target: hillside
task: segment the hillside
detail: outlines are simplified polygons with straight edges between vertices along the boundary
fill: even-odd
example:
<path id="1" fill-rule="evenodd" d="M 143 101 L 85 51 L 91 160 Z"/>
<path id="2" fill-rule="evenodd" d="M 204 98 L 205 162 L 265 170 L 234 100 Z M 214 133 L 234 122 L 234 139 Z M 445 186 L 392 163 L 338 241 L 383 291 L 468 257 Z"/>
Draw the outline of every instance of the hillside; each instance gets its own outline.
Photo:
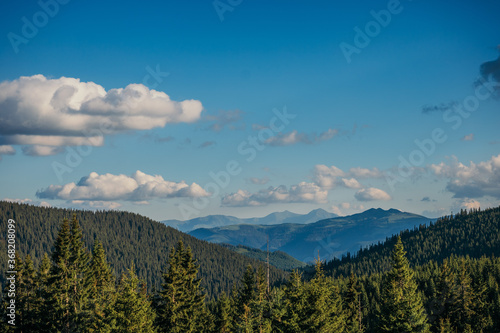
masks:
<path id="1" fill-rule="evenodd" d="M 422 226 L 414 230 L 407 230 L 401 233 L 401 238 L 405 245 L 408 259 L 412 265 L 423 265 L 431 261 L 439 262 L 451 256 L 469 256 L 473 258 L 500 256 L 500 207 L 485 210 L 468 212 L 464 210 L 453 216 L 444 216 L 428 226 Z M 383 272 L 390 267 L 390 254 L 398 237 L 389 237 L 385 242 L 371 246 L 358 252 L 355 256 L 344 257 L 340 260 L 332 260 L 326 264 L 325 270 L 334 275 L 348 275 L 352 272 L 361 275 L 366 275 Z"/>
<path id="2" fill-rule="evenodd" d="M 87 248 L 91 249 L 96 238 L 103 243 L 108 259 L 117 276 L 134 264 L 140 277 L 146 280 L 149 291 L 153 288 L 159 289 L 161 281 L 161 273 L 165 268 L 170 248 L 176 245 L 178 240 L 182 238 L 186 245 L 191 247 L 194 257 L 198 260 L 200 277 L 209 297 L 217 296 L 222 291 L 228 292 L 236 281 L 240 281 L 247 265 L 258 266 L 261 262 L 234 252 L 221 246 L 202 241 L 140 215 L 126 212 L 112 211 L 98 211 L 98 212 L 41 207 L 0 201 L 0 230 L 7 231 L 7 221 L 11 218 L 16 221 L 16 241 L 18 253 L 23 256 L 30 254 L 37 266 L 45 252 L 50 254 L 62 220 L 71 217 L 75 214 L 83 230 L 83 238 Z M 6 231 L 0 234 L 0 270 L 5 271 L 7 262 Z M 286 273 L 271 266 L 271 282 L 279 282 L 285 278 Z M 6 282 L 3 274 L 1 282 Z"/>
<path id="3" fill-rule="evenodd" d="M 286 253 L 281 251 L 275 251 L 269 253 L 269 261 L 271 265 L 280 269 L 285 270 L 290 270 L 306 266 L 306 264 L 292 257 Z M 267 262 L 267 251 L 257 249 L 241 245 L 236 246 L 223 243 L 219 245 L 229 248 L 231 250 L 249 257 L 263 262 Z"/>
<path id="4" fill-rule="evenodd" d="M 322 220 L 315 223 L 305 224 L 297 224 L 291 223 L 275 225 L 236 225 L 207 229 L 203 228 L 192 231 L 189 234 L 198 238 L 216 243 L 226 243 L 234 245 L 243 245 L 265 250 L 268 236 L 271 250 L 279 250 L 287 253 L 297 259 L 304 262 L 312 262 L 318 255 L 323 259 L 332 259 L 336 257 L 340 257 L 348 252 L 354 253 L 361 248 L 383 240 L 387 237 L 406 229 L 411 229 L 422 224 L 428 224 L 431 219 L 418 215 L 404 212 L 394 209 L 385 210 L 381 209 L 371 209 L 362 213 L 344 217 L 338 217 Z"/>
<path id="5" fill-rule="evenodd" d="M 210 228 L 241 224 L 264 225 L 273 225 L 287 223 L 291 223 L 306 224 L 329 218 L 336 217 L 337 215 L 326 211 L 322 209 L 317 209 L 305 214 L 298 214 L 288 211 L 278 212 L 272 213 L 266 216 L 258 218 L 245 218 L 241 219 L 233 216 L 219 215 L 211 215 L 204 217 L 195 218 L 187 221 L 173 220 L 160 221 L 168 226 L 175 228 L 183 232 L 189 232 L 196 229 L 203 228 Z"/>

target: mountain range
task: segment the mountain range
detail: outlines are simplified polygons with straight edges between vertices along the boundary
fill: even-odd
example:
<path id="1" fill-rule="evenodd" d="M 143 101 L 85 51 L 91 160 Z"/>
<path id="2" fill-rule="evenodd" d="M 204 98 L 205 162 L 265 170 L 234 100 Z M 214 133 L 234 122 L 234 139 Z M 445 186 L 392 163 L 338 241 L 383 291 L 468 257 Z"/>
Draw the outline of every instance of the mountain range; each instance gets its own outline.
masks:
<path id="1" fill-rule="evenodd" d="M 186 233 L 199 228 L 210 228 L 241 224 L 260 225 L 273 225 L 286 223 L 305 224 L 316 222 L 320 220 L 336 217 L 339 216 L 321 209 L 317 209 L 305 214 L 299 214 L 288 211 L 278 212 L 272 213 L 264 217 L 256 218 L 238 218 L 233 216 L 219 215 L 208 215 L 210 216 L 196 218 L 184 221 L 176 220 L 165 220 L 161 222 L 168 226 L 172 227 Z"/>
<path id="2" fill-rule="evenodd" d="M 348 216 L 323 219 L 314 223 L 305 224 L 287 223 L 268 225 L 245 224 L 229 225 L 212 228 L 199 228 L 188 233 L 194 237 L 214 243 L 225 243 L 233 245 L 242 245 L 264 250 L 267 246 L 267 240 L 272 251 L 280 250 L 303 262 L 311 262 L 318 257 L 328 260 L 338 258 L 347 253 L 356 253 L 359 249 L 381 241 L 406 229 L 412 229 L 421 225 L 426 225 L 433 220 L 423 216 L 393 209 L 385 210 L 379 209 L 370 209 L 365 212 Z"/>

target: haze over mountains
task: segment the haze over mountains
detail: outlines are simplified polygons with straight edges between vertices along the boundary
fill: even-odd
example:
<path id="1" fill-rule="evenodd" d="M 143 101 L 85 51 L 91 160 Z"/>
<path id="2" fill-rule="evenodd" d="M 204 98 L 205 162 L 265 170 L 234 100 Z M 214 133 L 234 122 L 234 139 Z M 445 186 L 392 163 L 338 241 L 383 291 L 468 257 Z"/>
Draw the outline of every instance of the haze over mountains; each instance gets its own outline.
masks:
<path id="1" fill-rule="evenodd" d="M 278 212 L 272 213 L 264 217 L 258 218 L 245 218 L 241 219 L 236 217 L 223 215 L 213 215 L 191 219 L 186 221 L 174 220 L 166 220 L 161 222 L 178 230 L 184 232 L 188 232 L 200 228 L 209 228 L 220 227 L 230 225 L 242 224 L 263 225 L 273 225 L 287 223 L 291 223 L 304 224 L 316 222 L 320 220 L 336 217 L 339 216 L 321 209 L 317 209 L 305 214 L 299 214 L 288 211 Z"/>
<path id="2" fill-rule="evenodd" d="M 385 210 L 379 209 L 370 209 L 362 213 L 341 217 L 334 217 L 320 220 L 316 222 L 307 224 L 287 223 L 268 225 L 247 224 L 229 225 L 212 228 L 199 228 L 188 233 L 194 237 L 216 243 L 227 243 L 233 245 L 243 245 L 265 250 L 267 246 L 267 240 L 269 236 L 270 249 L 284 251 L 302 262 L 312 262 L 318 255 L 323 259 L 331 259 L 340 257 L 348 252 L 355 253 L 362 247 L 385 240 L 386 238 L 406 229 L 412 229 L 421 225 L 429 223 L 432 219 L 419 215 L 400 211 L 396 209 Z"/>

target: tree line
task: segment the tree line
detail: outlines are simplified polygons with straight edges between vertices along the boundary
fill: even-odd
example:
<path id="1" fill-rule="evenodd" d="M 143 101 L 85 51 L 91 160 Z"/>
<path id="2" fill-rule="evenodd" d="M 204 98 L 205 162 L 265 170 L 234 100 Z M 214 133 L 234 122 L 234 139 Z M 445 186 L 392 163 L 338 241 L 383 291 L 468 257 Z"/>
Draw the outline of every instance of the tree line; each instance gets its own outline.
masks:
<path id="1" fill-rule="evenodd" d="M 6 235 L 8 219 L 14 219 L 16 223 L 16 235 L 17 251 L 23 258 L 29 253 L 35 266 L 39 267 L 45 253 L 52 253 L 62 220 L 76 215 L 81 224 L 83 242 L 87 248 L 92 249 L 96 239 L 100 241 L 115 275 L 117 279 L 133 265 L 138 276 L 146 282 L 148 292 L 161 289 L 162 273 L 167 267 L 169 249 L 175 245 L 181 237 L 185 245 L 190 247 L 198 261 L 201 284 L 209 299 L 216 299 L 224 290 L 227 294 L 234 282 L 241 279 L 248 264 L 256 267 L 260 261 L 241 255 L 219 245 L 200 240 L 138 214 L 120 211 L 89 211 L 44 207 L 0 201 L 0 271 L 6 271 L 7 255 Z M 272 284 L 279 284 L 286 279 L 287 272 L 270 266 L 270 279 Z M 0 274 L 0 281 L 3 287 L 6 282 L 4 274 Z"/>
<path id="2" fill-rule="evenodd" d="M 282 286 L 270 286 L 267 281 L 267 273 L 262 265 L 247 266 L 242 278 L 227 294 L 223 292 L 217 299 L 208 299 L 199 276 L 199 267 L 190 247 L 179 241 L 169 252 L 167 268 L 162 272 L 160 289 L 148 292 L 146 283 L 137 276 L 137 269 L 133 264 L 116 280 L 107 258 L 101 242 L 95 241 L 91 253 L 84 244 L 82 230 L 75 215 L 71 220 L 64 219 L 61 224 L 50 256 L 45 254 L 36 268 L 30 255 L 16 257 L 16 269 L 18 273 L 16 327 L 3 322 L 2 331 L 30 332 L 320 332 L 500 332 L 500 259 L 493 257 L 472 258 L 461 256 L 452 256 L 439 262 L 432 260 L 412 268 L 400 236 L 390 247 L 390 266 L 388 271 L 368 274 L 333 277 L 326 272 L 320 259 L 316 263 L 312 278 L 304 279 L 299 271 L 293 271 Z"/>

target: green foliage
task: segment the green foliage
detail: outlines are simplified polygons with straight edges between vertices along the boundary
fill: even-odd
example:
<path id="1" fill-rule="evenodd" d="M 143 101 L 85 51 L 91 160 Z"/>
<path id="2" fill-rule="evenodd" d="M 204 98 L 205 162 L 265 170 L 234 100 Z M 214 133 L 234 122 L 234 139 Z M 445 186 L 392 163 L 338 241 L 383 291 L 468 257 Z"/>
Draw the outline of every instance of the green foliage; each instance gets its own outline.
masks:
<path id="1" fill-rule="evenodd" d="M 427 315 L 423 303 L 422 298 L 418 290 L 413 271 L 410 269 L 408 261 L 405 256 L 405 252 L 400 238 L 399 237 L 392 255 L 392 269 L 387 274 L 383 282 L 382 291 L 382 297 L 379 328 L 380 332 L 428 332 Z"/>
<path id="2" fill-rule="evenodd" d="M 172 248 L 169 258 L 169 269 L 163 276 L 164 282 L 162 285 L 163 290 L 160 293 L 160 299 L 156 306 L 158 314 L 157 324 L 161 332 L 170 332 L 174 333 L 189 332 L 197 332 L 201 331 L 206 323 L 205 319 L 208 315 L 204 303 L 205 296 L 200 288 L 200 279 L 197 278 L 198 268 L 192 256 L 190 247 L 185 248 L 183 242 L 179 241 L 176 248 Z"/>
<path id="3" fill-rule="evenodd" d="M 72 220 L 63 219 L 54 243 L 51 259 L 45 253 L 37 264 L 30 255 L 16 257 L 17 282 L 16 297 L 18 325 L 14 328 L 2 323 L 0 330 L 7 332 L 190 332 L 394 332 L 471 332 L 494 333 L 500 331 L 500 258 L 493 256 L 476 258 L 452 255 L 441 262 L 431 259 L 410 269 L 411 258 L 430 257 L 427 253 L 414 254 L 412 245 L 407 255 L 403 246 L 404 236 L 377 248 L 382 254 L 390 247 L 390 269 L 379 273 L 343 276 L 339 273 L 346 268 L 339 266 L 337 271 L 325 270 L 323 263 L 318 260 L 312 278 L 304 280 L 298 271 L 291 272 L 287 285 L 268 287 L 266 271 L 261 266 L 247 266 L 239 283 L 231 285 L 233 292 L 229 295 L 224 294 L 216 301 L 210 301 L 210 312 L 206 304 L 197 262 L 190 248 L 180 241 L 171 249 L 160 293 L 155 295 L 148 294 L 146 283 L 139 278 L 134 266 L 121 276 L 117 289 L 115 277 L 107 261 L 105 247 L 95 240 L 91 256 L 82 240 L 86 237 L 75 215 Z M 456 224 L 465 219 L 471 223 L 484 224 L 477 216 L 482 216 L 487 221 L 498 221 L 497 208 L 483 212 L 463 213 L 446 223 Z M 412 244 L 426 229 L 422 229 L 406 239 Z M 360 263 L 353 257 L 346 264 L 351 268 Z M 447 249 L 445 245 L 436 255 Z M 467 226 L 471 231 L 478 228 Z"/>
<path id="4" fill-rule="evenodd" d="M 116 319 L 116 326 L 112 333 L 130 332 L 133 333 L 148 333 L 157 332 L 154 325 L 155 313 L 152 308 L 151 303 L 147 294 L 144 282 L 141 282 L 134 271 L 136 269 L 132 266 L 127 273 L 122 275 L 118 288 L 118 294 L 113 315 Z"/>
<path id="5" fill-rule="evenodd" d="M 92 249 L 96 239 L 100 240 L 109 260 L 109 264 L 117 278 L 131 266 L 135 264 L 138 276 L 148 284 L 148 292 L 160 289 L 162 281 L 162 272 L 167 269 L 169 250 L 182 238 L 186 246 L 190 247 L 199 267 L 199 275 L 202 279 L 201 286 L 205 291 L 209 299 L 214 299 L 223 291 L 228 292 L 234 283 L 240 280 L 248 263 L 257 267 L 258 261 L 238 254 L 219 245 L 202 241 L 138 214 L 118 211 L 87 211 L 40 207 L 29 205 L 0 201 L 0 230 L 7 230 L 7 219 L 16 219 L 16 231 L 17 243 L 23 245 L 17 249 L 22 258 L 30 254 L 35 266 L 39 265 L 44 253 L 52 253 L 59 233 L 61 220 L 75 215 L 81 226 L 82 240 L 86 248 Z M 7 233 L 0 233 L 0 270 L 5 272 L 7 260 Z M 278 284 L 286 279 L 287 273 L 271 266 L 270 279 L 272 284 Z M 4 274 L 0 274 L 0 281 L 4 287 L 6 283 Z"/>

